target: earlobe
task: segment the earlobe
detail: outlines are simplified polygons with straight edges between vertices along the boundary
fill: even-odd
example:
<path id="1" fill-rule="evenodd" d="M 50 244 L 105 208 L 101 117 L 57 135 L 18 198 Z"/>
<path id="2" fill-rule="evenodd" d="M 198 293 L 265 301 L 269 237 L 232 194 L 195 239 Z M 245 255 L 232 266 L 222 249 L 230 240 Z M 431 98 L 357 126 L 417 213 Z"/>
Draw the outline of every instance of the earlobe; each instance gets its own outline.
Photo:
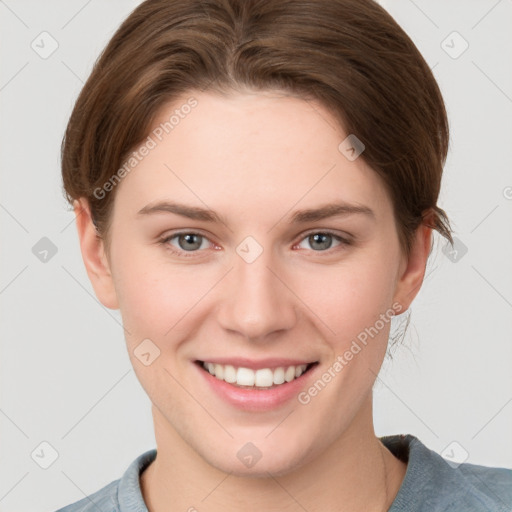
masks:
<path id="1" fill-rule="evenodd" d="M 109 263 L 105 253 L 104 242 L 99 236 L 93 221 L 88 203 L 85 198 L 81 198 L 73 203 L 77 229 L 83 261 L 88 275 L 98 300 L 106 307 L 110 309 L 119 309 L 117 296 Z"/>
<path id="2" fill-rule="evenodd" d="M 394 302 L 398 302 L 401 306 L 400 313 L 406 312 L 422 285 L 425 273 L 427 261 L 432 247 L 432 228 L 428 227 L 424 224 L 421 224 L 416 231 L 412 244 L 410 254 L 408 259 L 403 261 L 400 270 L 394 296 Z"/>

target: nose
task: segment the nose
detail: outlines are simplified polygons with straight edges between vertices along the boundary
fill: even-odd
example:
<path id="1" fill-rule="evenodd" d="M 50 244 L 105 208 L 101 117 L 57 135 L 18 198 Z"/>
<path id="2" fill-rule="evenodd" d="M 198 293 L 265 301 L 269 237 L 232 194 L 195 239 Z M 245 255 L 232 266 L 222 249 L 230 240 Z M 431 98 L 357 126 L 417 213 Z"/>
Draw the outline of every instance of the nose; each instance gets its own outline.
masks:
<path id="1" fill-rule="evenodd" d="M 296 322 L 296 301 L 294 295 L 286 285 L 286 279 L 274 265 L 269 251 L 265 251 L 252 263 L 247 262 L 236 254 L 234 256 L 234 267 L 224 281 L 218 314 L 219 323 L 223 328 L 251 341 L 263 342 L 279 331 L 284 332 L 292 328 Z"/>

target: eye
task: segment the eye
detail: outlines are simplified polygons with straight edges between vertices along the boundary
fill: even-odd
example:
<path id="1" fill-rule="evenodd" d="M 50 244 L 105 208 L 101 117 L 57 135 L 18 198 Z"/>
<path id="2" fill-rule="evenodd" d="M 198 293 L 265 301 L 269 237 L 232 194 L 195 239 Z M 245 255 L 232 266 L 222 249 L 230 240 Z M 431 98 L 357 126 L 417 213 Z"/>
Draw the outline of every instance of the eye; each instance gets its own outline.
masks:
<path id="1" fill-rule="evenodd" d="M 179 232 L 168 236 L 158 241 L 173 253 L 180 256 L 189 257 L 203 250 L 215 245 L 205 236 L 196 232 Z M 332 248 L 347 246 L 351 244 L 350 240 L 330 232 L 326 231 L 311 232 L 300 241 L 296 246 L 303 249 L 307 249 L 311 248 L 314 252 L 326 252 Z M 309 247 L 303 245 L 308 243 Z"/>
<path id="2" fill-rule="evenodd" d="M 320 232 L 313 232 L 306 236 L 298 245 L 299 248 L 309 248 L 302 245 L 306 242 L 314 251 L 319 252 L 325 251 L 333 247 L 333 242 L 338 243 L 334 247 L 338 246 L 349 245 L 350 243 L 348 240 L 329 232 Z"/>
<path id="3" fill-rule="evenodd" d="M 192 232 L 182 232 L 180 233 L 176 233 L 165 238 L 160 241 L 163 245 L 171 246 L 168 248 L 174 252 L 178 253 L 183 252 L 198 252 L 199 249 L 207 249 L 211 243 L 206 237 L 198 233 Z"/>

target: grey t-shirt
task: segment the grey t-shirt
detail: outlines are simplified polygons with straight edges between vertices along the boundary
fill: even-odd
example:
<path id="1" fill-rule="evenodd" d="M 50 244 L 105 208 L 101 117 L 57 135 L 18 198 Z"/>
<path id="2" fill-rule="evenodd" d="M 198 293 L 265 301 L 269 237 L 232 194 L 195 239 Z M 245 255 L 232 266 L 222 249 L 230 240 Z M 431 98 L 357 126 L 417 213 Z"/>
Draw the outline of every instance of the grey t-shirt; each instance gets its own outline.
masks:
<path id="1" fill-rule="evenodd" d="M 458 465 L 447 461 L 435 452 L 429 449 L 413 435 L 393 435 L 380 438 L 383 443 L 395 456 L 408 463 L 405 478 L 388 512 L 512 512 L 512 469 L 495 468 L 465 463 Z M 144 453 L 134 460 L 120 479 L 113 481 L 98 491 L 72 504 L 58 510 L 57 512 L 148 512 L 140 490 L 139 476 L 156 457 L 156 449 Z"/>

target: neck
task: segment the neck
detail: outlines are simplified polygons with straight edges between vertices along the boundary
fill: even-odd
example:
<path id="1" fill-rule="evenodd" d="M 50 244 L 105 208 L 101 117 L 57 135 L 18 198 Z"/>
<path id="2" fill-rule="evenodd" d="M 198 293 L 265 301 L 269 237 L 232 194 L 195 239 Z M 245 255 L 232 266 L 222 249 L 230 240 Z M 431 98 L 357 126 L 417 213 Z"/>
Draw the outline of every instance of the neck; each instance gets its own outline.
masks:
<path id="1" fill-rule="evenodd" d="M 293 511 L 336 510 L 341 512 L 370 511 L 387 511 L 394 499 L 405 476 L 406 464 L 395 457 L 380 441 L 375 435 L 371 418 L 372 406 L 370 397 L 348 430 L 321 454 L 310 462 L 284 475 L 261 478 L 235 476 L 221 471 L 205 462 L 177 433 L 153 406 L 157 447 L 157 458 L 141 475 L 141 490 L 149 512 L 170 512 L 206 508 L 212 512 L 228 512 L 243 509 L 247 512 L 266 510 Z"/>

